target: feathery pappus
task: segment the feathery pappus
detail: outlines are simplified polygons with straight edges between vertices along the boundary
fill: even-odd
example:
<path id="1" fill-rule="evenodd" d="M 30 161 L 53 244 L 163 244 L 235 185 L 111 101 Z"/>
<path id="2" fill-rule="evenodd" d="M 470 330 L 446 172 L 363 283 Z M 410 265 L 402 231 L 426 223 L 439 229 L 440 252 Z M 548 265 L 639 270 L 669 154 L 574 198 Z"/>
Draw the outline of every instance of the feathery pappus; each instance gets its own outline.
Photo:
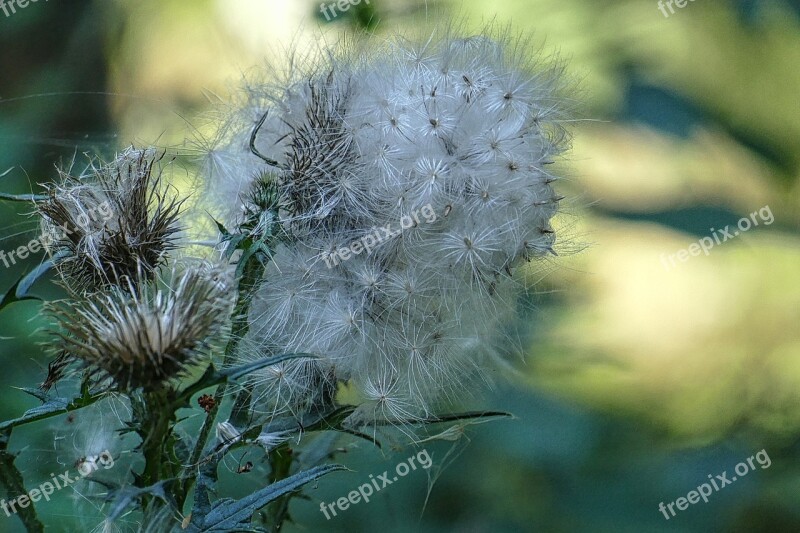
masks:
<path id="1" fill-rule="evenodd" d="M 205 160 L 207 195 L 225 224 L 235 227 L 253 216 L 247 198 L 256 177 L 268 177 L 280 197 L 279 224 L 286 236 L 270 263 L 250 312 L 250 333 L 242 359 L 287 352 L 318 353 L 316 361 L 287 361 L 253 375 L 259 407 L 266 413 L 302 412 L 315 402 L 320 383 L 348 382 L 360 393 L 362 404 L 350 419 L 353 424 L 413 419 L 431 414 L 438 398 L 463 391 L 466 378 L 482 375 L 489 352 L 486 341 L 513 306 L 516 286 L 511 272 L 519 264 L 554 254 L 555 231 L 551 223 L 562 199 L 552 187 L 558 177 L 548 169 L 570 145 L 570 136 L 563 126 L 565 85 L 560 65 L 531 59 L 527 43 L 486 34 L 462 38 L 451 29 L 422 39 L 396 38 L 387 42 L 325 50 L 297 66 L 281 81 L 246 84 L 242 105 L 232 108 L 218 141 Z M 368 237 L 384 227 L 386 238 L 366 247 Z"/>

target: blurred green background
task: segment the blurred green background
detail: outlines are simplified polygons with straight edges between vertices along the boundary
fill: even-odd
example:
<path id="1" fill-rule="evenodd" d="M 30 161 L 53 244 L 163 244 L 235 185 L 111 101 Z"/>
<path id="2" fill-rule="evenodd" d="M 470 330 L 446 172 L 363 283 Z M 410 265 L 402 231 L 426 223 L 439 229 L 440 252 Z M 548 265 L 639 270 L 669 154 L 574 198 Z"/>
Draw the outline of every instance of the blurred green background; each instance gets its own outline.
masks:
<path id="1" fill-rule="evenodd" d="M 267 58 L 280 64 L 288 48 L 363 30 L 380 34 L 434 24 L 454 15 L 475 31 L 490 19 L 534 37 L 546 53 L 559 53 L 581 90 L 575 92 L 574 149 L 561 169 L 567 210 L 560 218 L 562 250 L 567 252 L 522 274 L 536 286 L 519 324 L 509 325 L 510 344 L 525 353 L 510 381 L 501 377 L 487 398 L 477 395 L 473 405 L 511 411 L 517 418 L 468 427 L 459 438 L 423 444 L 433 458 L 433 469 L 413 472 L 368 504 L 360 504 L 328 522 L 319 511 L 319 501 L 332 501 L 407 458 L 411 450 L 381 455 L 364 444 L 345 443 L 344 462 L 355 471 L 325 478 L 292 508 L 295 521 L 286 531 L 622 532 L 661 531 L 800 532 L 800 87 L 800 4 L 786 0 L 695 0 L 666 18 L 655 0 L 493 0 L 438 3 L 409 0 L 370 0 L 327 22 L 317 3 L 303 0 L 106 0 L 36 3 L 0 19 L 0 168 L 2 192 L 27 193 L 55 177 L 54 164 L 88 153 L 108 154 L 130 143 L 159 145 L 187 157 L 198 151 L 184 139 L 208 128 L 205 112 L 232 93 L 241 75 Z M 0 317 L 0 419 L 15 417 L 37 402 L 14 388 L 39 384 L 46 368 L 38 303 L 25 301 L 6 309 Z M 24 453 L 18 462 L 29 490 L 78 459 L 75 431 L 91 434 L 92 415 L 79 413 L 14 433 L 11 448 Z M 97 503 L 85 498 L 81 484 L 38 506 L 40 516 L 51 531 L 91 531 L 100 521 Z M 658 510 L 659 502 L 670 502 L 763 449 L 773 461 L 667 521 Z M 768 205 L 775 223 L 754 228 L 668 270 L 661 259 Z M 0 248 L 11 251 L 37 235 L 30 207 L 0 202 Z M 263 485 L 262 469 L 240 475 L 231 463 L 225 485 L 237 495 Z M 0 268 L 0 295 L 42 258 Z M 0 531 L 19 531 L 19 522 L 0 514 Z M 41 282 L 34 292 L 52 298 L 58 291 Z M 124 520 L 109 530 L 127 531 L 135 524 Z"/>

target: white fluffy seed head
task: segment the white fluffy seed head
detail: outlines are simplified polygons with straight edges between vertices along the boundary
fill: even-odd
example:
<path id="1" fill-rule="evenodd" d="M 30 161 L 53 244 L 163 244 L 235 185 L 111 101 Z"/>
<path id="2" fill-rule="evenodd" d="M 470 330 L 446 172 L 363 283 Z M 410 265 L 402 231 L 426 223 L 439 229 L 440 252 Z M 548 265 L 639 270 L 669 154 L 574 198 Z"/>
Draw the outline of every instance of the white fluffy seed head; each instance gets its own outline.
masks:
<path id="1" fill-rule="evenodd" d="M 569 137 L 562 129 L 561 73 L 558 67 L 538 65 L 525 55 L 530 48 L 510 39 L 495 39 L 482 35 L 462 39 L 447 31 L 421 40 L 399 38 L 337 54 L 329 51 L 293 72 L 286 83 L 249 84 L 245 104 L 231 115 L 219 144 L 209 156 L 210 187 L 230 228 L 236 225 L 241 197 L 254 173 L 271 172 L 283 197 L 282 223 L 291 239 L 277 250 L 251 312 L 251 343 L 268 353 L 311 352 L 321 357 L 311 366 L 293 360 L 261 373 L 262 397 L 278 394 L 271 409 L 296 409 L 323 375 L 354 383 L 365 401 L 352 421 L 403 420 L 425 415 L 443 393 L 453 390 L 482 365 L 481 345 L 510 304 L 511 271 L 516 265 L 553 252 L 554 235 L 550 222 L 559 206 L 548 165 L 568 147 Z"/>

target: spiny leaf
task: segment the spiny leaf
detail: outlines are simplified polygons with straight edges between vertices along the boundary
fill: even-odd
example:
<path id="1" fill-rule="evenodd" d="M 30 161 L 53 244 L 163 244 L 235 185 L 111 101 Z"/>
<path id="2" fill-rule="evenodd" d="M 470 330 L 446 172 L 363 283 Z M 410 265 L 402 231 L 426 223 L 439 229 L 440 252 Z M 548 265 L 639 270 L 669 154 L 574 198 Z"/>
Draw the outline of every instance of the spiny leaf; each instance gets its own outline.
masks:
<path id="1" fill-rule="evenodd" d="M 27 410 L 21 417 L 0 423 L 0 431 L 5 429 L 44 418 L 50 415 L 52 416 L 66 412 L 70 404 L 69 400 L 65 398 L 53 398 L 39 406 Z"/>
<path id="2" fill-rule="evenodd" d="M 243 446 L 252 445 L 262 433 L 278 434 L 282 433 L 289 434 L 332 431 L 336 431 L 346 433 L 366 439 L 380 448 L 382 444 L 370 436 L 353 429 L 344 427 L 343 422 L 355 410 L 355 406 L 342 406 L 326 413 L 315 413 L 305 414 L 299 422 L 295 416 L 290 416 L 273 419 L 270 423 L 265 425 L 257 424 L 244 429 L 241 434 L 241 438 L 235 443 L 219 443 L 213 452 L 212 457 L 219 457 Z M 229 421 L 234 422 L 234 418 L 232 415 Z M 234 427 L 240 427 L 235 422 Z"/>
<path id="3" fill-rule="evenodd" d="M 513 418 L 512 414 L 500 411 L 472 411 L 470 412 L 445 414 L 422 419 L 399 421 L 376 421 L 374 425 L 388 425 L 397 424 L 398 422 L 411 425 L 427 425 L 452 422 L 456 422 L 462 420 L 485 419 L 494 418 Z"/>
<path id="4" fill-rule="evenodd" d="M 252 363 L 219 371 L 219 374 L 233 380 L 238 379 L 251 373 L 266 367 L 275 365 L 287 360 L 301 358 L 315 358 L 314 355 L 306 353 L 289 353 L 261 359 Z"/>
<path id="5" fill-rule="evenodd" d="M 300 422 L 293 416 L 289 416 L 275 419 L 264 426 L 263 431 L 270 433 L 278 433 L 296 430 L 301 430 L 306 432 L 332 430 L 336 430 L 340 429 L 342 423 L 348 416 L 354 412 L 355 406 L 345 405 L 325 413 L 311 413 L 305 414 Z M 249 428 L 244 434 L 245 439 L 248 437 L 257 429 L 260 434 L 261 430 L 259 426 L 258 428 Z"/>
<path id="6" fill-rule="evenodd" d="M 41 300 L 41 298 L 30 295 L 29 291 L 33 284 L 37 281 L 53 267 L 66 254 L 60 253 L 48 259 L 28 273 L 23 276 L 9 289 L 7 293 L 0 298 L 0 310 L 13 303 L 28 300 Z"/>
<path id="7" fill-rule="evenodd" d="M 40 389 L 36 388 L 22 387 L 13 387 L 32 396 L 36 398 L 42 402 L 47 402 L 49 398 L 48 394 Z"/>
<path id="8" fill-rule="evenodd" d="M 248 525 L 253 514 L 259 509 L 282 496 L 295 491 L 308 483 L 337 470 L 346 470 L 343 466 L 335 464 L 319 466 L 296 474 L 257 491 L 250 495 L 238 500 L 225 499 L 218 501 L 206 516 L 193 516 L 192 522 L 187 530 L 193 532 L 228 532 L 232 530 L 240 530 Z"/>
<path id="9" fill-rule="evenodd" d="M 92 404 L 103 397 L 102 393 L 78 398 L 70 400 L 66 398 L 49 398 L 40 406 L 32 408 L 27 411 L 20 417 L 0 423 L 0 432 L 18 426 L 55 416 L 71 411 L 77 410 Z"/>
<path id="10" fill-rule="evenodd" d="M 215 219 L 216 218 L 211 217 L 213 221 L 217 227 L 223 238 L 227 238 L 231 235 L 229 231 L 223 224 Z"/>
<path id="11" fill-rule="evenodd" d="M 297 353 L 290 353 L 264 358 L 248 364 L 217 371 L 213 365 L 209 366 L 203 375 L 194 383 L 186 388 L 179 396 L 179 402 L 183 402 L 187 401 L 196 393 L 207 388 L 218 385 L 225 382 L 238 379 L 245 376 L 250 373 L 272 365 L 278 364 L 286 360 L 298 358 L 311 358 L 316 357 L 311 354 Z"/>
<path id="12" fill-rule="evenodd" d="M 261 240 L 253 242 L 251 238 L 244 241 L 245 246 L 243 248 L 244 252 L 241 259 L 238 264 L 236 272 L 237 276 L 241 276 L 242 275 L 247 264 L 251 257 L 255 257 L 261 260 L 265 257 L 267 258 L 271 258 L 272 254 L 268 246 Z"/>
<path id="13" fill-rule="evenodd" d="M 16 290 L 17 298 L 27 296 L 29 291 L 33 284 L 49 271 L 62 259 L 68 256 L 70 254 L 65 251 L 61 251 L 43 262 L 22 278 Z"/>
<path id="14" fill-rule="evenodd" d="M 471 412 L 456 413 L 440 415 L 423 420 L 422 423 L 428 424 L 452 422 L 462 420 L 493 418 L 513 418 L 513 414 L 500 411 L 473 411 Z"/>

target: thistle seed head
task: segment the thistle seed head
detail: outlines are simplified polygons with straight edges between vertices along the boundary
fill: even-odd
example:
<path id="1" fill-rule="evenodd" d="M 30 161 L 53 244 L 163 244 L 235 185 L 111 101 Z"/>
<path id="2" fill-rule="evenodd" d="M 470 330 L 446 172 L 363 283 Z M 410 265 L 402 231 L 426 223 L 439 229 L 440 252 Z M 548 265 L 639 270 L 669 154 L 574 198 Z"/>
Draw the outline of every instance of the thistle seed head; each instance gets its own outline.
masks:
<path id="1" fill-rule="evenodd" d="M 554 191 L 550 164 L 569 147 L 569 136 L 563 127 L 562 68 L 531 57 L 531 46 L 509 38 L 459 37 L 448 31 L 418 40 L 400 38 L 344 51 L 324 50 L 318 57 L 298 62 L 287 83 L 248 84 L 244 104 L 233 112 L 209 157 L 209 191 L 228 213 L 232 204 L 253 218 L 242 192 L 252 188 L 248 177 L 261 172 L 271 174 L 282 202 L 278 222 L 289 237 L 276 251 L 251 309 L 249 346 L 260 345 L 262 353 L 307 352 L 318 354 L 313 373 L 294 361 L 261 372 L 255 397 L 270 399 L 263 411 L 294 411 L 311 397 L 315 373 L 353 384 L 366 401 L 353 421 L 414 418 L 430 413 L 436 400 L 461 389 L 467 377 L 486 376 L 482 363 L 490 361 L 498 323 L 513 308 L 515 283 L 511 274 L 516 265 L 554 253 L 555 234 L 551 224 L 561 198 Z"/>
<path id="2" fill-rule="evenodd" d="M 170 380 L 179 376 L 189 367 L 203 360 L 209 347 L 223 333 L 231 312 L 231 292 L 215 268 L 193 266 L 180 273 L 174 270 L 168 280 L 134 281 L 128 280 L 125 288 L 114 286 L 86 297 L 48 305 L 48 310 L 58 324 L 56 349 L 78 362 L 94 377 L 99 379 L 110 378 L 116 390 L 131 391 L 139 388 L 154 390 L 162 387 Z"/>

